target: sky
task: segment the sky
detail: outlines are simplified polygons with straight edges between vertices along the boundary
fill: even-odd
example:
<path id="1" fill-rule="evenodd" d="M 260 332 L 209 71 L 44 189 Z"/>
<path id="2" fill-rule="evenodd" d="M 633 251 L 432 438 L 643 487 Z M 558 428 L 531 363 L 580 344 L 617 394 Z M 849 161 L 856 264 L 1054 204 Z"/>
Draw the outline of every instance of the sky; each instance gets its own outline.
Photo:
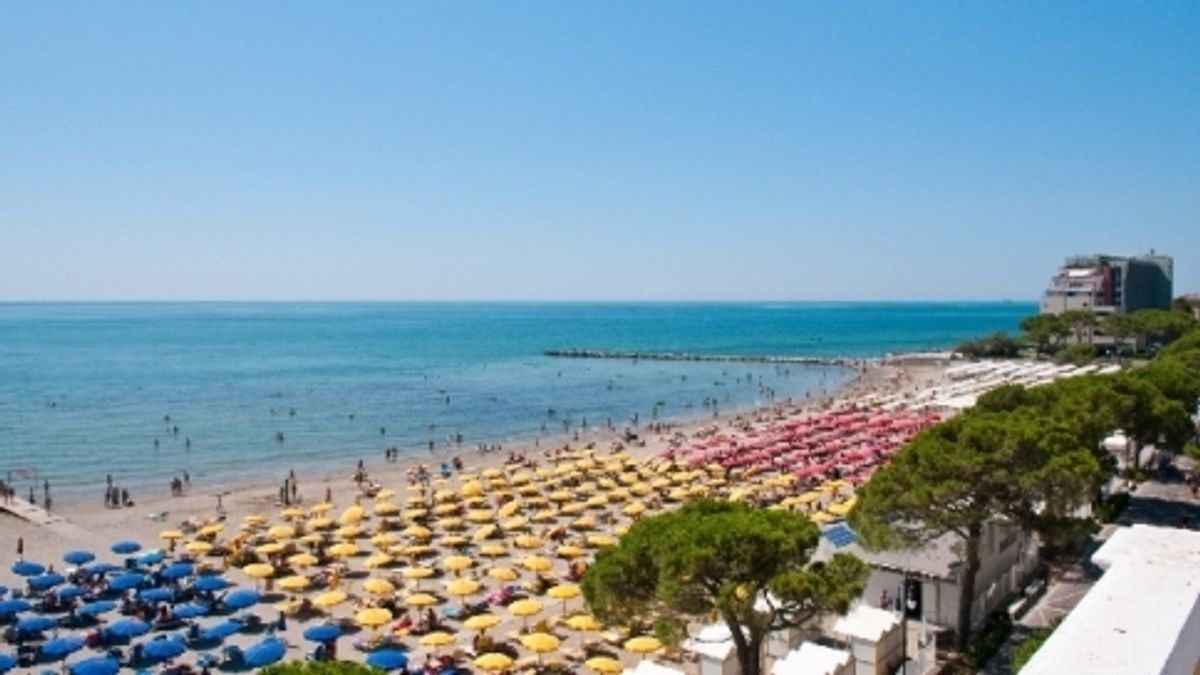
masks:
<path id="1" fill-rule="evenodd" d="M 0 300 L 1035 300 L 1064 256 L 1087 253 L 1175 255 L 1176 292 L 1200 291 L 1200 5 L 1192 2 L 441 2 L 13 2 L 0 3 Z"/>

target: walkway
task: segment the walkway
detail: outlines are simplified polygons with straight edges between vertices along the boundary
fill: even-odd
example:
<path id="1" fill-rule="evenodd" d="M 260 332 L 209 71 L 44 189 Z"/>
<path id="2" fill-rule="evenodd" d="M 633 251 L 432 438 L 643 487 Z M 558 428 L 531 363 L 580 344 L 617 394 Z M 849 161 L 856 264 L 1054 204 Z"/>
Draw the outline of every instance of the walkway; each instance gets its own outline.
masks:
<path id="1" fill-rule="evenodd" d="M 61 517 L 51 513 L 38 506 L 18 497 L 14 497 L 9 503 L 0 502 L 0 510 L 8 513 L 27 522 L 50 530 L 64 537 L 71 538 L 76 538 L 87 535 L 86 531 Z"/>

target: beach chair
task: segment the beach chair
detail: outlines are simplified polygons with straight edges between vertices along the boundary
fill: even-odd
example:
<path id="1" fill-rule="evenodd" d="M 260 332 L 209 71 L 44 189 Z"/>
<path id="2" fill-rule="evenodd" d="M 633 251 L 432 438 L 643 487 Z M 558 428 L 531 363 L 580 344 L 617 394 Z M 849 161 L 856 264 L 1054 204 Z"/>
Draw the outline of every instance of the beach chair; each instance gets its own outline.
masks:
<path id="1" fill-rule="evenodd" d="M 233 645 L 227 645 L 222 649 L 223 659 L 222 666 L 230 668 L 240 668 L 244 662 L 244 654 L 240 647 Z"/>

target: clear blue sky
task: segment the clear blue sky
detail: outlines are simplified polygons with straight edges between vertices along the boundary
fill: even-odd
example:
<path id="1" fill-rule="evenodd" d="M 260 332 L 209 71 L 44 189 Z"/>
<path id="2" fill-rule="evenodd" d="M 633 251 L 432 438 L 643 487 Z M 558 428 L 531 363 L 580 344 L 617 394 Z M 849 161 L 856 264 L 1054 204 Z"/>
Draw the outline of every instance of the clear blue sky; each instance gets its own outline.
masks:
<path id="1" fill-rule="evenodd" d="M 0 3 L 0 299 L 1034 299 L 1064 255 L 1089 252 L 1138 253 L 1153 247 L 1176 256 L 1176 292 L 1200 290 L 1200 8 L 1197 2 L 897 2 L 380 2 L 13 2 Z"/>

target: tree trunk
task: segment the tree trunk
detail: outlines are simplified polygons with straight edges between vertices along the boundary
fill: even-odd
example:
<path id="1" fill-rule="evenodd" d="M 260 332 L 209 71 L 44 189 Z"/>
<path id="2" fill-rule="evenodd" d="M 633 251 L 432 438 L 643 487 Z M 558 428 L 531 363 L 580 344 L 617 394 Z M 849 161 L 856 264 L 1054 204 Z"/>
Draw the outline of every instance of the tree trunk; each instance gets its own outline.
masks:
<path id="1" fill-rule="evenodd" d="M 733 639 L 742 675 L 761 675 L 761 646 L 763 635 L 758 635 L 752 629 L 749 636 L 742 632 L 741 625 L 727 618 L 726 622 L 731 630 L 731 638 Z"/>
<path id="2" fill-rule="evenodd" d="M 961 652 L 965 649 L 971 630 L 971 619 L 975 589 L 975 578 L 980 565 L 980 555 L 979 551 L 983 524 L 973 524 L 968 529 L 968 534 L 964 542 L 964 552 L 956 630 L 956 649 Z"/>

